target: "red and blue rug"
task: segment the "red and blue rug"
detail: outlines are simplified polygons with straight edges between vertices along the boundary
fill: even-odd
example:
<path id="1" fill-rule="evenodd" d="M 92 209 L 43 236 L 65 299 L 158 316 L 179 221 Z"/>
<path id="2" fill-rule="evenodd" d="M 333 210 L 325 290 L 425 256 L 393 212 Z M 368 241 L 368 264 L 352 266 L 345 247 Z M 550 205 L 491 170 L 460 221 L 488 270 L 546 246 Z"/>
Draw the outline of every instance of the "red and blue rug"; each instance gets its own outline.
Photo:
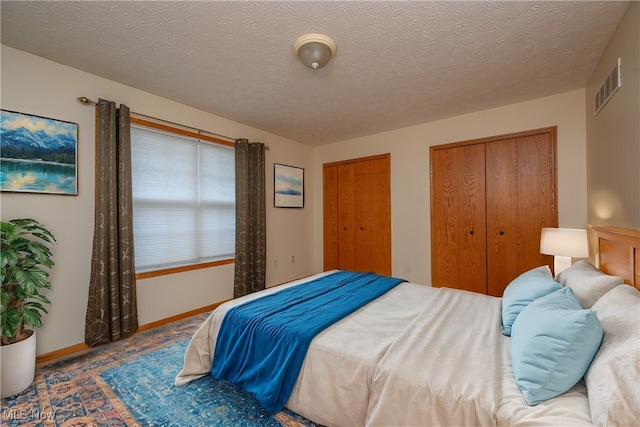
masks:
<path id="1" fill-rule="evenodd" d="M 179 387 L 172 385 L 175 377 L 182 367 L 184 352 L 189 339 L 207 315 L 201 315 L 189 319 L 139 333 L 128 339 L 93 349 L 77 357 L 37 368 L 35 381 L 28 389 L 18 395 L 1 400 L 2 426 L 62 426 L 66 427 L 105 426 L 294 426 L 310 427 L 316 425 L 291 412 L 284 410 L 272 416 L 244 391 L 226 382 L 218 381 L 208 376 Z"/>

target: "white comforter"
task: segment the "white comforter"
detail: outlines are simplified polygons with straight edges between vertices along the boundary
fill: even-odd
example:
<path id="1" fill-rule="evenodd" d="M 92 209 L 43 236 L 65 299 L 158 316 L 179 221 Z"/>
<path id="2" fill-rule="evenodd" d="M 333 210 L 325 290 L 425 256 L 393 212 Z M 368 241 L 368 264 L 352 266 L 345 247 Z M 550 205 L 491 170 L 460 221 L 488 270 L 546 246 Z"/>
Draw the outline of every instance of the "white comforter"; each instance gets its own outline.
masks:
<path id="1" fill-rule="evenodd" d="M 312 341 L 291 397 L 286 405 L 291 410 L 322 425 L 358 426 L 369 425 L 389 426 L 480 425 L 535 425 L 563 423 L 567 425 L 590 425 L 589 410 L 584 386 L 577 386 L 570 392 L 548 402 L 545 408 L 527 406 L 516 386 L 510 368 L 509 339 L 500 333 L 500 299 L 470 292 L 403 283 L 386 294 L 322 332 Z M 237 304 L 284 288 L 277 287 L 231 301 L 222 305 L 206 320 L 193 337 L 186 352 L 184 368 L 176 378 L 176 386 L 209 374 L 218 330 L 227 310 Z M 330 272 L 304 279 L 310 280 Z M 283 286 L 294 286 L 303 280 Z"/>
<path id="2" fill-rule="evenodd" d="M 380 426 L 401 425 L 405 426 L 466 425 L 492 426 L 496 424 L 495 414 L 500 391 L 499 373 L 502 337 L 500 330 L 500 299 L 464 291 L 441 288 L 436 290 L 431 301 L 397 339 L 378 363 L 372 382 L 367 424 Z"/>

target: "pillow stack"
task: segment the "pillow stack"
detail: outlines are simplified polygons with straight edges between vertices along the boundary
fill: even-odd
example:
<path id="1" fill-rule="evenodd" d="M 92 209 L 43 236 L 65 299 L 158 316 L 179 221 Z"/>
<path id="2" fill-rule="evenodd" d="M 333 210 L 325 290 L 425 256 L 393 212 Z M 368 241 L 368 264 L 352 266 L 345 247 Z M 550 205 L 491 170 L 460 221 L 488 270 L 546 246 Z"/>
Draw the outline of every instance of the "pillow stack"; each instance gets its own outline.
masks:
<path id="1" fill-rule="evenodd" d="M 632 286 L 620 285 L 607 293 L 594 304 L 592 308 L 597 314 L 604 330 L 602 344 L 585 375 L 592 421 L 595 426 L 637 426 L 640 413 L 640 292 Z"/>
<path id="2" fill-rule="evenodd" d="M 502 305 L 502 316 L 503 334 L 511 337 L 511 355 L 515 379 L 527 403 L 532 406 L 559 395 L 571 389 L 584 375 L 598 351 L 603 338 L 603 329 L 597 316 L 589 307 L 612 286 L 615 280 L 592 267 L 576 263 L 576 268 L 559 277 L 561 284 L 554 280 L 547 265 L 526 272 L 514 279 L 504 291 Z M 598 273 L 598 281 L 594 279 L 592 270 Z"/>

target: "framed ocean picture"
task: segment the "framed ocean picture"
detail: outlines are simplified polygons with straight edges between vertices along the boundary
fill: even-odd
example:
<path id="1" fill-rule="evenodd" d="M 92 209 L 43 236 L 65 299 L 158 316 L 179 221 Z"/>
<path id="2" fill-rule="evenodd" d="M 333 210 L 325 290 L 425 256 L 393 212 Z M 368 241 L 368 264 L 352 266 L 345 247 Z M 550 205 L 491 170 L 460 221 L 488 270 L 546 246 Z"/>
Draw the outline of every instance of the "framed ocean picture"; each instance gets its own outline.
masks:
<path id="1" fill-rule="evenodd" d="M 304 208 L 304 169 L 297 167 L 274 163 L 274 207 L 299 208 Z"/>
<path id="2" fill-rule="evenodd" d="M 77 195 L 77 157 L 78 125 L 75 123 L 6 110 L 0 110 L 0 191 Z"/>

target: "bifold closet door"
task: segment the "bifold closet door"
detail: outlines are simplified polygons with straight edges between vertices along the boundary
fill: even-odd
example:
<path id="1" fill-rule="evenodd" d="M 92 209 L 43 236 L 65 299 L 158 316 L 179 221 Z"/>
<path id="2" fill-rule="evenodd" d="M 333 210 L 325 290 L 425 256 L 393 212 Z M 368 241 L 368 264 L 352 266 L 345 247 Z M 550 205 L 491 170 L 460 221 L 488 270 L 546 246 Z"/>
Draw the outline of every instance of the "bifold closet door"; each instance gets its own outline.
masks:
<path id="1" fill-rule="evenodd" d="M 391 275 L 391 230 L 389 162 L 389 157 L 353 163 L 354 171 L 354 269 L 358 271 L 373 272 L 384 275 Z"/>
<path id="2" fill-rule="evenodd" d="M 485 168 L 484 144 L 470 145 L 432 151 L 431 192 L 432 274 L 432 285 L 438 287 L 449 287 L 469 290 L 482 293 L 487 293 L 486 248 Z"/>
<path id="3" fill-rule="evenodd" d="M 324 271 L 330 270 L 338 268 L 338 174 L 337 176 L 338 169 L 337 165 L 324 166 L 323 171 L 323 257 Z"/>
<path id="4" fill-rule="evenodd" d="M 556 128 L 552 127 L 504 135 L 431 147 L 431 229 L 432 285 L 464 289 L 501 297 L 506 286 L 518 275 L 532 268 L 552 262 L 552 257 L 540 254 L 540 236 L 542 227 L 557 227 Z"/>
<path id="5" fill-rule="evenodd" d="M 487 171 L 486 180 L 487 202 L 487 252 L 488 294 L 501 297 L 503 289 L 512 279 L 518 275 L 519 265 L 518 216 L 518 198 L 519 194 L 518 183 L 518 154 L 517 139 L 486 143 L 486 167 Z"/>
<path id="6" fill-rule="evenodd" d="M 391 275 L 390 166 L 390 159 L 388 155 L 324 164 L 323 176 L 324 254 L 324 270 L 339 269 L 377 273 L 385 275 Z"/>
<path id="7" fill-rule="evenodd" d="M 355 207 L 356 200 L 354 174 L 354 163 L 338 165 L 337 169 L 338 183 L 337 191 L 338 197 L 338 239 L 337 241 L 338 251 L 337 269 L 356 271 L 355 264 Z"/>
<path id="8" fill-rule="evenodd" d="M 546 132 L 493 142 L 486 144 L 487 196 L 487 250 L 488 294 L 496 296 L 501 296 L 506 286 L 518 275 L 533 268 L 550 262 L 550 257 L 540 254 L 539 242 L 542 227 L 557 227 L 555 157 L 555 139 L 550 130 Z"/>

